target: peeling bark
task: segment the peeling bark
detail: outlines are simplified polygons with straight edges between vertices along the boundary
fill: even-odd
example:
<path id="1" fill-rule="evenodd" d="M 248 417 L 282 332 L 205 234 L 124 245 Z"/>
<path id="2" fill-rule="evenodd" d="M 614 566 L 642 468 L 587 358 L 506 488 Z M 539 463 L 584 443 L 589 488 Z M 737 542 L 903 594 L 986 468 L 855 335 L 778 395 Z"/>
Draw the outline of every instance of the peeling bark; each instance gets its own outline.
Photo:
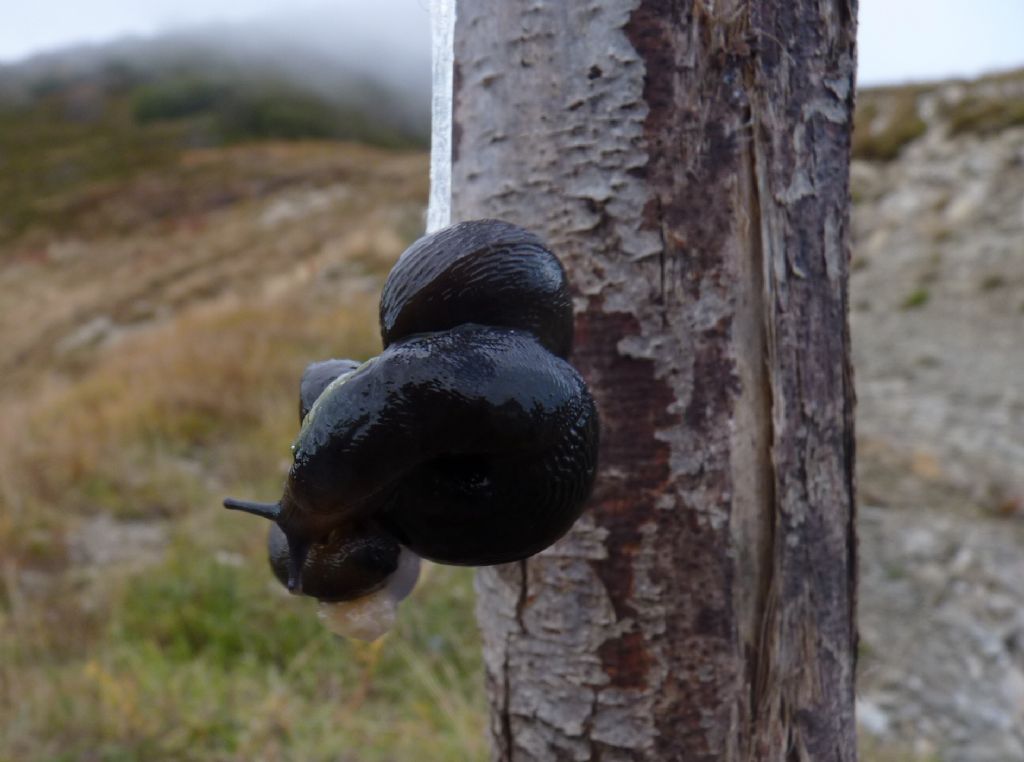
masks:
<path id="1" fill-rule="evenodd" d="M 573 361 L 590 383 L 602 414 L 601 468 L 591 507 L 567 538 L 529 561 L 478 573 L 478 617 L 484 638 L 495 760 L 855 760 L 853 706 L 855 551 L 853 520 L 853 395 L 847 326 L 848 160 L 853 91 L 854 0 L 461 0 L 455 28 L 452 218 L 501 217 L 541 232 L 566 264 L 575 288 L 577 339 Z"/>

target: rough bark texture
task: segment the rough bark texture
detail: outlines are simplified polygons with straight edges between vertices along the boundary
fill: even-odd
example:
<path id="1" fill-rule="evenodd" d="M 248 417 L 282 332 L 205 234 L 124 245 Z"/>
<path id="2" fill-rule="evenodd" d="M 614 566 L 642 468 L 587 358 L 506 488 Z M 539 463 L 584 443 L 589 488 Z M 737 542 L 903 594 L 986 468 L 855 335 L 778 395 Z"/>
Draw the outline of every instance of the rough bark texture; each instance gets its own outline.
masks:
<path id="1" fill-rule="evenodd" d="M 853 521 L 853 397 L 847 325 L 848 155 L 853 93 L 855 0 L 461 0 L 455 30 L 452 218 L 501 217 L 541 232 L 567 265 L 576 293 L 577 342 L 573 360 L 592 386 L 603 416 L 601 470 L 590 509 L 568 538 L 529 562 L 483 570 L 478 577 L 478 617 L 483 633 L 496 760 L 854 760 L 855 547 Z"/>

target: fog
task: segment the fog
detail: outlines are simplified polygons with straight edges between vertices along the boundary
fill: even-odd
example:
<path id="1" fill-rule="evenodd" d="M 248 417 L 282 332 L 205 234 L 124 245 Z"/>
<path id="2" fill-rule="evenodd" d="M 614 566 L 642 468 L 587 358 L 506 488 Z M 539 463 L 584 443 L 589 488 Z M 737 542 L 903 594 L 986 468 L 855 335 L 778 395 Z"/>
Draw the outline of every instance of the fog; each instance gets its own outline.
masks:
<path id="1" fill-rule="evenodd" d="M 295 4 L 277 0 L 246 0 L 243 4 L 226 0 L 151 0 L 145 3 L 129 3 L 124 0 L 40 0 L 30 3 L 6 3 L 0 28 L 0 64 L 74 45 L 80 54 L 87 54 L 90 45 L 113 43 L 120 50 L 168 49 L 168 40 L 187 46 L 197 41 L 224 54 L 273 60 L 312 83 L 327 82 L 342 70 L 399 85 L 413 97 L 429 85 L 429 0 L 334 0 L 328 5 Z M 986 72 L 1024 65 L 1024 48 L 1018 32 L 1024 28 L 1024 3 L 1019 0 L 979 0 L 973 4 L 955 0 L 861 0 L 859 18 L 859 83 L 868 85 L 958 77 L 973 77 Z"/>
<path id="2" fill-rule="evenodd" d="M 102 43 L 82 43 L 36 54 L 24 60 L 0 66 L 0 93 L 8 98 L 48 76 L 86 76 L 113 63 L 130 65 L 135 70 L 188 67 L 232 70 L 236 76 L 290 80 L 329 100 L 354 106 L 425 137 L 429 130 L 430 66 L 429 13 L 424 0 L 375 0 L 372 5 L 364 0 L 339 0 L 334 7 L 304 8 L 271 14 L 255 19 L 231 19 L 184 26 L 155 34 L 130 34 Z M 122 4 L 120 0 L 103 0 L 98 10 Z"/>
<path id="3" fill-rule="evenodd" d="M 352 33 L 365 35 L 366 40 L 400 48 L 427 49 L 428 0 L 337 0 L 314 4 L 281 0 L 246 0 L 239 2 L 224 0 L 148 0 L 142 3 L 119 0 L 37 0 L 25 3 L 5 3 L 0 26 L 0 62 L 10 62 L 43 52 L 74 45 L 103 44 L 124 36 L 147 36 L 169 32 L 186 32 L 200 26 L 232 24 L 262 19 L 261 25 L 270 28 L 277 27 L 318 46 L 336 45 L 339 39 L 354 43 Z"/>

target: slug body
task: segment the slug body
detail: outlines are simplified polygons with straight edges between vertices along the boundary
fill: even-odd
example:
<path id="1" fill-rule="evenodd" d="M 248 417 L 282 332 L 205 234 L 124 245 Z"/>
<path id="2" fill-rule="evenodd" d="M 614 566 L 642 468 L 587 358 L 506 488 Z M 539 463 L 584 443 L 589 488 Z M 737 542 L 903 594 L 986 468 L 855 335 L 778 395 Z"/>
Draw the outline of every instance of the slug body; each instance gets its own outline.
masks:
<path id="1" fill-rule="evenodd" d="M 361 365 L 347 360 L 330 360 L 307 367 L 300 386 L 301 429 L 293 445 L 294 459 L 281 500 L 274 505 L 225 500 L 225 506 L 263 515 L 274 521 L 268 546 L 275 574 L 293 590 L 327 601 L 366 599 L 384 589 L 407 594 L 412 585 L 393 576 L 415 564 L 398 561 L 403 552 L 452 565 L 487 565 L 520 560 L 543 550 L 564 534 L 579 516 L 593 484 L 598 446 L 598 414 L 584 381 L 566 360 L 572 345 L 572 305 L 562 265 L 537 237 L 506 222 L 483 220 L 457 225 L 417 241 L 399 259 L 384 285 L 380 313 L 384 352 Z"/>

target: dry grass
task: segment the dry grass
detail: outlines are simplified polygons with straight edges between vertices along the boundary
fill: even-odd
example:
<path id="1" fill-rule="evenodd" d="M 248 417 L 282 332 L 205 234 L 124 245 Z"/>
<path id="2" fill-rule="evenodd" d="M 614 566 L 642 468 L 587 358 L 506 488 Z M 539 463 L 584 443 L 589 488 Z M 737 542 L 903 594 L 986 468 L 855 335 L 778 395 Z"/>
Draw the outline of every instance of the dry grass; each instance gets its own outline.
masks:
<path id="1" fill-rule="evenodd" d="M 34 517 L 51 505 L 62 514 L 107 510 L 125 517 L 179 516 L 211 477 L 221 484 L 277 468 L 296 426 L 294 392 L 296 380 L 307 360 L 339 351 L 364 359 L 377 349 L 374 297 L 364 293 L 351 295 L 345 306 L 319 310 L 296 299 L 261 304 L 227 304 L 180 316 L 169 323 L 123 340 L 114 350 L 104 352 L 91 369 L 72 381 L 55 382 L 35 395 L 28 404 L 11 402 L 4 429 L 9 438 L 4 457 L 21 502 L 30 502 Z M 264 455 L 255 454 L 259 446 L 270 450 Z M 254 448 L 239 450 L 239 442 Z"/>
<path id="2" fill-rule="evenodd" d="M 940 756 L 933 750 L 917 750 L 906 744 L 883 742 L 862 733 L 858 741 L 858 747 L 859 758 L 864 762 L 938 762 Z"/>
<path id="3" fill-rule="evenodd" d="M 390 153 L 351 146 L 293 144 L 285 146 L 251 146 L 186 154 L 176 169 L 145 174 L 108 190 L 79 225 L 64 219 L 65 230 L 41 239 L 38 233 L 28 234 L 0 252 L 0 289 L 6 295 L 0 309 L 0 369 L 6 390 L 38 385 L 38 369 L 79 371 L 97 356 L 96 349 L 128 333 L 148 330 L 181 310 L 227 298 L 246 301 L 307 286 L 323 293 L 354 277 L 379 276 L 391 257 L 418 234 L 425 184 L 422 156 Z M 93 193 L 88 188 L 76 196 L 75 205 Z"/>

